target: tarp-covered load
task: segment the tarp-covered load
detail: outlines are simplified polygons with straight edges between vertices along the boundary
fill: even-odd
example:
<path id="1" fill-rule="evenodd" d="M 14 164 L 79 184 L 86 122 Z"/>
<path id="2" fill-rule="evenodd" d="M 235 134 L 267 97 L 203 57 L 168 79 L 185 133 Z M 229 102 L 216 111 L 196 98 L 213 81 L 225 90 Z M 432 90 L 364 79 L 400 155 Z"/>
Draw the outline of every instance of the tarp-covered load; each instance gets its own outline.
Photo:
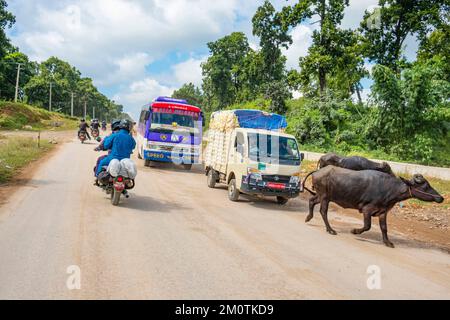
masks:
<path id="1" fill-rule="evenodd" d="M 265 112 L 257 110 L 235 110 L 231 111 L 220 111 L 213 114 L 211 118 L 210 129 L 224 132 L 233 130 L 236 128 L 261 129 L 265 130 L 276 131 L 284 130 L 287 126 L 287 122 L 285 117 L 280 115 Z"/>

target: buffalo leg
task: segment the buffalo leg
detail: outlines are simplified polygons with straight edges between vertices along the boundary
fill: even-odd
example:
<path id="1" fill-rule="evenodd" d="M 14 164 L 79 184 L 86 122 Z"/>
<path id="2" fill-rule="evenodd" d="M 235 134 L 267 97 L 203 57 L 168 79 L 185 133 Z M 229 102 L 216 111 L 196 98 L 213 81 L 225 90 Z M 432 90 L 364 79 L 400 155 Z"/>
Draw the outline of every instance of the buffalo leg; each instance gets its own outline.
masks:
<path id="1" fill-rule="evenodd" d="M 328 219 L 328 215 L 329 201 L 327 200 L 322 200 L 321 202 L 321 206 L 320 211 L 323 219 L 326 226 L 327 232 L 331 234 L 332 235 L 337 235 L 337 233 L 336 231 L 332 229 L 331 225 L 329 223 Z"/>
<path id="2" fill-rule="evenodd" d="M 371 213 L 367 212 L 368 213 L 364 213 L 364 227 L 361 229 L 356 229 L 352 230 L 352 233 L 356 235 L 360 235 L 365 232 L 369 231 L 371 229 L 372 217 Z"/>
<path id="3" fill-rule="evenodd" d="M 382 232 L 383 238 L 385 245 L 391 248 L 393 248 L 395 247 L 393 243 L 391 242 L 390 241 L 388 237 L 387 218 L 387 212 L 382 214 L 379 217 L 380 227 Z"/>
<path id="4" fill-rule="evenodd" d="M 316 205 L 320 203 L 318 195 L 316 195 L 311 198 L 309 202 L 309 214 L 307 218 L 306 219 L 306 223 L 310 222 L 313 219 L 314 215 L 314 210 Z"/>

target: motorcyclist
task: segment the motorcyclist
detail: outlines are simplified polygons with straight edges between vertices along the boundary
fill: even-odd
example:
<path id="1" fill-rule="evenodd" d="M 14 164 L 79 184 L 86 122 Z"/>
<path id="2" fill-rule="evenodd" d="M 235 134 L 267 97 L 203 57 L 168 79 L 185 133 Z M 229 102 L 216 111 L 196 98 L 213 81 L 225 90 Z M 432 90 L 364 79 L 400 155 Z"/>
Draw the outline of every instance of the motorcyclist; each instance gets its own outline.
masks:
<path id="1" fill-rule="evenodd" d="M 107 123 L 104 119 L 102 122 L 102 130 L 106 131 L 107 127 Z"/>
<path id="2" fill-rule="evenodd" d="M 91 124 L 91 128 L 92 130 L 96 130 L 98 131 L 100 127 L 100 124 L 98 119 L 93 119 Z"/>
<path id="3" fill-rule="evenodd" d="M 132 136 L 134 137 L 137 136 L 137 132 L 136 128 L 137 124 L 136 122 L 133 122 L 131 127 L 131 131 L 130 131 Z"/>
<path id="4" fill-rule="evenodd" d="M 80 133 L 85 133 L 89 140 L 91 140 L 91 138 L 88 132 L 88 125 L 85 119 L 82 119 L 80 124 L 79 127 L 78 136 L 80 136 Z"/>
<path id="5" fill-rule="evenodd" d="M 97 168 L 96 174 L 97 178 L 102 171 L 102 168 L 109 165 L 111 161 L 116 159 L 120 161 L 124 159 L 130 158 L 132 153 L 136 146 L 136 142 L 130 133 L 131 127 L 131 123 L 127 120 L 122 120 L 119 127 L 120 131 L 108 137 L 104 140 L 103 145 L 104 149 L 111 150 L 110 155 L 102 160 L 100 162 Z"/>
<path id="6" fill-rule="evenodd" d="M 111 128 L 112 134 L 101 141 L 100 145 L 94 149 L 95 151 L 99 152 L 103 151 L 107 151 L 109 150 L 105 148 L 104 145 L 105 140 L 112 135 L 115 134 L 120 131 L 120 128 L 121 120 L 114 120 L 111 125 Z M 94 169 L 94 173 L 96 173 L 98 168 L 101 161 L 109 156 L 111 152 L 111 150 L 110 149 L 108 155 L 104 155 L 98 158 L 97 163 L 96 161 L 96 166 Z"/>

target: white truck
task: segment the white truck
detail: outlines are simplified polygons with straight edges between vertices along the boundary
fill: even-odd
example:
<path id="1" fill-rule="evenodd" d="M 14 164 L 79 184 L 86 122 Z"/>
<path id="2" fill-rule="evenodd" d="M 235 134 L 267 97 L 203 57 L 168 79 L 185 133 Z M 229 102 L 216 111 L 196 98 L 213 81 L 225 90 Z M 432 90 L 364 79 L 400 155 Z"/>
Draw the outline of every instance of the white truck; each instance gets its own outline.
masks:
<path id="1" fill-rule="evenodd" d="M 294 136 L 284 133 L 284 130 L 287 126 L 285 117 L 256 110 L 235 110 L 231 111 L 220 111 L 212 114 L 205 153 L 205 167 L 208 186 L 213 189 L 217 183 L 223 183 L 228 185 L 228 196 L 231 201 L 238 201 L 241 193 L 251 195 L 272 196 L 276 197 L 279 204 L 284 205 L 292 198 L 297 197 L 301 191 L 300 168 L 303 156 L 299 151 L 298 144 Z"/>

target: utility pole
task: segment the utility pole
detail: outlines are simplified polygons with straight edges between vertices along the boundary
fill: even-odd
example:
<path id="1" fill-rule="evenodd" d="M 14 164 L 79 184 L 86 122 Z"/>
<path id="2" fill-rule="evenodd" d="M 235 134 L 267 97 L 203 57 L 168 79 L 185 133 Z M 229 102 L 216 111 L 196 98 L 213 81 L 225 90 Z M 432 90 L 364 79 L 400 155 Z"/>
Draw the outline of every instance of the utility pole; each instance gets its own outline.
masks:
<path id="1" fill-rule="evenodd" d="M 17 104 L 18 99 L 19 83 L 20 77 L 21 65 L 22 64 L 18 63 L 17 74 L 16 84 L 15 93 L 15 101 Z"/>
<path id="2" fill-rule="evenodd" d="M 50 81 L 50 88 L 49 103 L 49 110 L 51 113 L 52 109 L 52 84 Z"/>
<path id="3" fill-rule="evenodd" d="M 87 114 L 87 102 L 85 99 L 84 104 L 84 117 L 86 120 Z"/>
<path id="4" fill-rule="evenodd" d="M 96 110 L 94 105 L 93 110 L 93 119 L 97 118 L 96 117 L 95 112 Z"/>
<path id="5" fill-rule="evenodd" d="M 71 96 L 71 117 L 74 117 L 74 94 L 72 91 Z"/>

